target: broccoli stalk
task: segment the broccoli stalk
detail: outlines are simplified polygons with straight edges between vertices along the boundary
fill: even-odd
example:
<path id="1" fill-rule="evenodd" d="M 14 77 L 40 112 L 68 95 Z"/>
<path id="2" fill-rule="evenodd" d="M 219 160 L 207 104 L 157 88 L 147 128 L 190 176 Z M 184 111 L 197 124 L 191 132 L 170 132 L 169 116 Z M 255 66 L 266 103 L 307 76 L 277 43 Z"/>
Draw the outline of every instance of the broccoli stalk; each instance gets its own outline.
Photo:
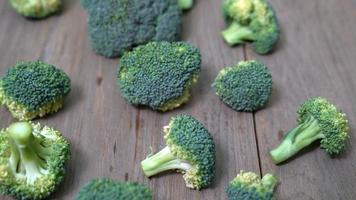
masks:
<path id="1" fill-rule="evenodd" d="M 141 165 L 144 172 L 147 177 L 150 177 L 159 173 L 169 170 L 177 170 L 188 171 L 193 167 L 187 162 L 179 159 L 173 154 L 172 153 L 169 147 L 166 147 L 154 155 L 150 156 L 143 161 L 142 161 Z"/>
<path id="2" fill-rule="evenodd" d="M 325 99 L 320 97 L 313 98 L 305 102 L 300 108 L 298 112 L 299 116 L 299 125 L 291 130 L 287 133 L 278 147 L 274 149 L 270 152 L 272 158 L 275 163 L 278 164 L 288 159 L 299 152 L 301 150 L 319 139 L 321 146 L 328 154 L 332 155 L 341 153 L 345 146 L 345 141 L 348 137 L 348 123 L 345 117 L 346 115 L 340 111 L 332 104 Z"/>
<path id="3" fill-rule="evenodd" d="M 61 0 L 10 0 L 10 3 L 13 8 L 20 14 L 26 17 L 33 18 L 38 18 L 36 19 L 44 18 L 54 13 L 58 12 L 61 8 Z"/>
<path id="4" fill-rule="evenodd" d="M 178 0 L 178 6 L 183 10 L 190 10 L 188 9 L 192 8 L 193 4 L 194 4 L 194 0 Z"/>
<path id="5" fill-rule="evenodd" d="M 251 41 L 255 40 L 255 38 L 252 31 L 248 28 L 243 26 L 238 23 L 233 22 L 233 23 L 230 24 L 228 28 L 223 31 L 222 30 L 222 35 L 225 40 L 228 44 L 232 46 L 236 44 L 241 44 L 246 42 L 247 41 Z"/>

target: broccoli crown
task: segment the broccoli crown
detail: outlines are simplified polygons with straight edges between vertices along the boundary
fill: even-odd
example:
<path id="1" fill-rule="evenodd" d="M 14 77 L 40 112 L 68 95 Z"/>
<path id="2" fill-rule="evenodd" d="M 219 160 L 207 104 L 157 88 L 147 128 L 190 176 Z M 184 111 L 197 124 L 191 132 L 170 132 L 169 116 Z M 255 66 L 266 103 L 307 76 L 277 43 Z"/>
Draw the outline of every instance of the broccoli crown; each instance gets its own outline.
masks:
<path id="1" fill-rule="evenodd" d="M 46 126 L 43 127 L 39 124 L 35 124 L 28 122 L 19 122 L 11 124 L 7 129 L 1 130 L 0 135 L 0 194 L 9 195 L 19 199 L 32 199 L 36 200 L 46 198 L 53 192 L 63 179 L 65 171 L 65 162 L 70 158 L 70 149 L 69 144 L 61 135 L 58 131 Z"/>
<path id="2" fill-rule="evenodd" d="M 75 200 L 152 200 L 152 193 L 150 189 L 143 185 L 137 183 L 121 182 L 116 182 L 112 180 L 108 179 L 97 179 L 91 181 L 82 188 L 81 189 L 75 198 Z"/>
<path id="3" fill-rule="evenodd" d="M 226 20 L 229 26 L 227 29 L 222 32 L 223 37 L 228 44 L 232 45 L 239 44 L 251 41 L 254 49 L 257 53 L 261 54 L 265 54 L 269 52 L 273 49 L 279 38 L 279 26 L 277 22 L 276 16 L 274 11 L 270 4 L 264 0 L 225 0 L 223 4 L 223 13 Z"/>
<path id="4" fill-rule="evenodd" d="M 88 24 L 89 28 L 89 36 L 91 41 L 91 45 L 94 51 L 98 54 L 107 57 L 116 57 L 121 55 L 126 51 L 138 45 L 145 44 L 150 41 L 175 41 L 179 39 L 181 28 L 182 19 L 181 18 L 181 10 L 177 4 L 177 0 L 129 0 L 113 0 L 109 1 L 95 0 L 81 0 L 81 4 L 86 10 L 88 14 L 89 20 Z"/>
<path id="5" fill-rule="evenodd" d="M 308 100 L 299 108 L 298 112 L 299 116 L 298 121 L 301 124 L 307 122 L 312 116 L 317 122 L 318 126 L 320 129 L 320 134 L 323 134 L 320 142 L 321 148 L 325 149 L 326 152 L 330 154 L 339 154 L 345 147 L 345 142 L 348 137 L 348 132 L 349 128 L 347 119 L 346 118 L 346 114 L 342 112 L 337 108 L 330 102 L 324 98 L 320 97 L 316 97 Z"/>
<path id="6" fill-rule="evenodd" d="M 266 174 L 262 179 L 256 174 L 252 172 L 245 172 L 241 171 L 229 184 L 226 191 L 228 195 L 228 200 L 275 200 L 273 193 L 275 187 L 278 181 L 276 177 L 270 174 Z"/>
<path id="7" fill-rule="evenodd" d="M 26 17 L 35 18 L 43 18 L 48 16 L 59 11 L 61 7 L 61 0 L 44 0 L 46 1 L 40 0 L 10 0 L 10 3 L 13 8 L 20 14 Z"/>
<path id="8" fill-rule="evenodd" d="M 194 3 L 194 0 L 177 0 L 178 4 L 179 7 L 183 10 L 188 10 L 192 8 Z"/>
<path id="9" fill-rule="evenodd" d="M 258 61 L 250 60 L 252 61 L 243 61 L 239 62 L 237 66 L 226 68 L 220 71 L 214 82 L 212 86 L 221 100 L 236 111 L 246 111 L 250 112 L 260 109 L 267 103 L 272 91 L 272 77 L 267 67 L 262 63 Z"/>
<path id="10" fill-rule="evenodd" d="M 151 42 L 145 45 L 137 47 L 132 51 L 124 54 L 120 61 L 118 76 L 118 84 L 121 90 L 122 96 L 129 102 L 134 105 L 141 105 L 148 106 L 155 110 L 164 111 L 173 109 L 188 101 L 190 94 L 190 89 L 197 80 L 199 75 L 201 62 L 201 56 L 199 50 L 191 44 L 183 42 Z"/>
<path id="11" fill-rule="evenodd" d="M 297 153 L 302 149 L 320 139 L 320 145 L 328 154 L 333 155 L 341 153 L 345 147 L 346 140 L 348 137 L 348 122 L 346 118 L 346 115 L 339 110 L 331 103 L 324 98 L 320 97 L 316 97 L 308 100 L 301 105 L 298 111 L 299 117 L 298 119 L 299 125 L 288 132 L 282 140 L 281 144 L 270 152 L 272 158 L 275 163 L 278 164 L 288 159 Z"/>
<path id="12" fill-rule="evenodd" d="M 71 88 L 70 79 L 63 71 L 41 61 L 32 61 L 30 62 L 22 62 L 9 69 L 5 77 L 0 80 L 0 99 L 1 103 L 7 105 L 9 109 L 14 115 L 16 118 L 23 119 L 31 119 L 38 115 L 42 116 L 48 113 L 56 112 L 60 108 L 62 107 L 65 96 L 70 92 Z"/>
<path id="13" fill-rule="evenodd" d="M 178 115 L 172 119 L 167 127 L 165 127 L 165 138 L 167 147 L 156 154 L 149 157 L 141 162 L 142 168 L 147 176 L 151 176 L 167 170 L 177 170 L 183 173 L 187 187 L 197 189 L 201 189 L 206 187 L 211 184 L 215 176 L 215 146 L 212 137 L 206 128 L 202 124 L 192 117 L 188 115 Z"/>

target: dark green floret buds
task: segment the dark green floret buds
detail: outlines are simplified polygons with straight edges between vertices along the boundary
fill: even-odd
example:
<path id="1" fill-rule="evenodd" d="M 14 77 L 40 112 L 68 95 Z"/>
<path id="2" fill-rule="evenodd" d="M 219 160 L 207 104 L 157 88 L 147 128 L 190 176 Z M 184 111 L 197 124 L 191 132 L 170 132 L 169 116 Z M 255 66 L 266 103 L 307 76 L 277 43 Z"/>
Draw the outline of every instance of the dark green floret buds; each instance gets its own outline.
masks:
<path id="1" fill-rule="evenodd" d="M 54 113 L 63 107 L 65 98 L 71 89 L 71 85 L 69 77 L 61 70 L 53 66 L 41 61 L 33 61 L 29 62 L 22 62 L 9 69 L 5 77 L 0 80 L 0 103 L 6 106 L 15 118 L 22 120 L 29 120 L 38 117 L 42 117 L 48 114 Z"/>
<path id="2" fill-rule="evenodd" d="M 299 151 L 308 146 L 316 141 L 320 141 L 320 146 L 330 155 L 340 154 L 344 150 L 347 137 L 349 128 L 345 113 L 342 112 L 326 99 L 321 97 L 316 97 L 308 100 L 301 105 L 298 112 L 298 126 L 288 132 L 283 139 L 281 144 L 270 152 L 272 158 L 275 163 L 278 164 L 288 159 L 299 152 Z"/>
<path id="3" fill-rule="evenodd" d="M 48 197 L 56 188 L 60 184 L 64 177 L 65 169 L 65 164 L 70 156 L 70 150 L 69 143 L 62 136 L 60 132 L 46 126 L 43 127 L 39 124 L 35 124 L 28 122 L 19 122 L 11 124 L 7 129 L 0 130 L 0 193 L 4 195 L 8 195 L 18 199 L 25 200 L 29 199 L 38 200 Z"/>
<path id="4" fill-rule="evenodd" d="M 231 46 L 244 43 L 251 42 L 255 51 L 260 54 L 264 54 L 268 53 L 273 50 L 279 38 L 279 28 L 274 10 L 266 0 L 224 0 L 223 5 L 223 12 L 228 28 L 223 31 L 222 35 L 225 41 Z"/>
<path id="5" fill-rule="evenodd" d="M 273 193 L 276 186 L 278 182 L 277 178 L 271 174 L 266 174 L 261 180 L 260 176 L 252 172 L 247 172 L 241 171 L 229 184 L 226 191 L 228 196 L 228 200 L 276 200 Z"/>
<path id="6" fill-rule="evenodd" d="M 97 179 L 91 181 L 81 188 L 78 194 L 76 195 L 75 200 L 152 200 L 152 193 L 150 189 L 143 185 L 137 183 L 123 182 L 116 182 L 112 180 L 108 179 Z"/>
<path id="7" fill-rule="evenodd" d="M 20 14 L 26 17 L 33 18 L 43 18 L 48 16 L 59 11 L 61 8 L 61 0 L 10 0 L 10 3 L 13 8 Z"/>
<path id="8" fill-rule="evenodd" d="M 98 54 L 109 58 L 121 56 L 125 51 L 130 50 L 134 47 L 145 44 L 151 41 L 176 41 L 180 39 L 182 19 L 182 10 L 177 4 L 177 0 L 81 0 L 81 4 L 87 12 L 88 18 L 88 31 L 92 49 Z"/>
<path id="9" fill-rule="evenodd" d="M 236 66 L 232 67 L 227 67 L 220 71 L 214 82 L 212 86 L 215 89 L 216 93 L 223 102 L 233 109 L 237 111 L 244 111 L 249 112 L 256 111 L 260 109 L 266 105 L 270 97 L 272 90 L 272 77 L 267 67 L 262 63 L 258 61 L 251 60 L 249 61 L 243 61 L 239 62 Z"/>
<path id="10" fill-rule="evenodd" d="M 123 98 L 133 105 L 137 105 L 148 106 L 154 110 L 163 111 L 171 110 L 178 107 L 189 100 L 191 87 L 197 82 L 199 76 L 201 63 L 201 56 L 199 50 L 191 44 L 183 42 L 151 42 L 146 45 L 137 47 L 130 52 L 125 53 L 120 62 L 118 73 L 118 85 L 121 91 Z"/>
<path id="11" fill-rule="evenodd" d="M 150 156 L 141 162 L 141 166 L 143 171 L 147 177 L 150 177 L 165 171 L 175 170 L 184 174 L 183 177 L 188 188 L 197 189 L 205 188 L 211 184 L 215 176 L 215 146 L 212 137 L 206 128 L 202 124 L 192 117 L 188 115 L 179 115 L 173 118 L 172 118 L 168 126 L 164 127 L 166 146 L 159 152 Z"/>

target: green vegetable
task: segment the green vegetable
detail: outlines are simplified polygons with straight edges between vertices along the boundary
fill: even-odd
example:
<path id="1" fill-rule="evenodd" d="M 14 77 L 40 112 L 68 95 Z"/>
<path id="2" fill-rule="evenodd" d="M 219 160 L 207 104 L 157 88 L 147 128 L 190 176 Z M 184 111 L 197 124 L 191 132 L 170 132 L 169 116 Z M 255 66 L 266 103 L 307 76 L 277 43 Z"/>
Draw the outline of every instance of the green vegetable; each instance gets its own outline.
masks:
<path id="1" fill-rule="evenodd" d="M 56 188 L 60 184 L 63 179 L 65 171 L 65 164 L 70 156 L 70 149 L 69 144 L 62 136 L 60 132 L 46 126 L 43 127 L 39 124 L 35 124 L 28 122 L 19 122 L 11 124 L 7 129 L 0 130 L 0 194 L 9 195 L 22 200 L 32 199 L 37 200 L 48 197 Z"/>
<path id="2" fill-rule="evenodd" d="M 253 47 L 256 52 L 260 54 L 265 54 L 271 52 L 279 39 L 279 27 L 274 10 L 272 8 L 269 3 L 264 0 L 224 0 L 223 5 L 223 13 L 228 24 L 228 28 L 223 31 L 222 35 L 225 41 L 230 45 L 242 44 L 248 42 L 252 42 Z"/>
<path id="3" fill-rule="evenodd" d="M 26 17 L 35 18 L 43 18 L 48 16 L 59 11 L 61 8 L 61 0 L 10 0 L 10 3 L 13 8 L 20 14 Z"/>
<path id="4" fill-rule="evenodd" d="M 239 62 L 236 66 L 232 67 L 228 67 L 220 71 L 214 82 L 212 86 L 215 89 L 216 93 L 223 102 L 232 108 L 237 111 L 246 111 L 250 112 L 258 110 L 262 108 L 268 101 L 270 97 L 272 90 L 272 77 L 267 67 L 262 63 L 258 61 L 251 60 L 249 61 L 243 61 Z"/>
<path id="5" fill-rule="evenodd" d="M 9 110 L 16 119 L 23 120 L 29 120 L 37 117 L 41 117 L 48 114 L 57 112 L 63 106 L 65 98 L 71 89 L 70 79 L 63 71 L 41 61 L 33 61 L 31 62 L 22 62 L 9 69 L 5 77 L 0 80 L 0 103 L 8 107 Z"/>
<path id="6" fill-rule="evenodd" d="M 178 0 L 178 6 L 183 10 L 188 10 L 192 8 L 194 3 L 194 0 Z"/>
<path id="7" fill-rule="evenodd" d="M 108 179 L 97 179 L 91 181 L 82 188 L 81 189 L 75 198 L 75 200 L 152 200 L 152 193 L 150 189 L 143 185 L 135 183 L 123 182 L 116 182 L 112 180 Z"/>
<path id="8" fill-rule="evenodd" d="M 208 131 L 202 124 L 192 117 L 188 115 L 179 115 L 173 118 L 172 118 L 168 126 L 164 127 L 166 147 L 154 155 L 151 155 L 140 163 L 147 178 L 153 176 L 164 171 L 175 170 L 184 174 L 183 176 L 187 187 L 195 189 L 201 189 L 210 185 L 214 179 L 215 173 L 215 147 L 212 136 L 210 135 Z"/>
<path id="9" fill-rule="evenodd" d="M 298 120 L 298 126 L 289 131 L 285 136 L 281 144 L 276 148 L 270 152 L 272 158 L 275 163 L 278 164 L 288 159 L 307 146 L 320 139 L 320 145 L 328 154 L 333 155 L 341 153 L 345 146 L 346 140 L 349 136 L 348 135 L 349 126 L 346 118 L 346 114 L 337 109 L 332 103 L 321 97 L 316 97 L 308 100 L 301 105 L 298 112 L 299 117 Z"/>
<path id="10" fill-rule="evenodd" d="M 258 174 L 251 172 L 245 172 L 241 171 L 230 183 L 227 188 L 228 199 L 231 200 L 275 200 L 273 193 L 275 187 L 278 182 L 277 178 L 271 174 L 266 174 L 261 180 Z"/>
<path id="11" fill-rule="evenodd" d="M 177 6 L 177 0 L 119 0 L 104 1 L 94 0 L 81 0 L 81 4 L 86 10 L 88 14 L 89 20 L 88 24 L 89 28 L 89 35 L 92 48 L 98 54 L 107 57 L 116 57 L 120 56 L 126 51 L 131 49 L 136 46 L 148 43 L 150 41 L 175 41 L 180 38 L 181 26 L 182 21 L 181 17 L 182 13 L 181 9 Z"/>
<path id="12" fill-rule="evenodd" d="M 201 61 L 201 56 L 198 49 L 189 43 L 181 42 L 176 42 L 172 43 L 166 42 L 151 42 L 146 45 L 137 47 L 132 51 L 124 54 L 120 61 L 118 76 L 118 84 L 121 90 L 122 96 L 129 102 L 134 105 L 141 105 L 148 106 L 154 110 L 165 111 L 173 109 L 188 101 L 191 87 L 196 83 L 199 76 Z"/>

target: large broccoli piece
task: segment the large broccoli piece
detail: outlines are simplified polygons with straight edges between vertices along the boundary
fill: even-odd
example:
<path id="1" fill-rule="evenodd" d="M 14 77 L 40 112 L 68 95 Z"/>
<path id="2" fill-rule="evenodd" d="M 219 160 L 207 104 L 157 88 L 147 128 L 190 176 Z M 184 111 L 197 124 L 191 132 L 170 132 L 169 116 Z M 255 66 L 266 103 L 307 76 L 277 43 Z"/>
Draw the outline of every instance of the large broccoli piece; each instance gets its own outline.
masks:
<path id="1" fill-rule="evenodd" d="M 169 125 L 164 127 L 166 147 L 154 155 L 151 155 L 140 163 L 147 178 L 167 170 L 176 170 L 184 174 L 183 177 L 185 180 L 187 187 L 195 189 L 201 189 L 210 185 L 214 179 L 215 173 L 215 147 L 212 136 L 210 135 L 208 131 L 202 124 L 192 117 L 188 115 L 179 115 L 171 119 Z"/>
<path id="2" fill-rule="evenodd" d="M 301 105 L 298 112 L 298 126 L 289 131 L 285 136 L 281 144 L 270 152 L 272 158 L 275 163 L 278 164 L 288 159 L 307 146 L 320 139 L 320 145 L 328 154 L 333 155 L 341 153 L 345 146 L 346 139 L 348 138 L 348 131 L 349 127 L 346 115 L 336 108 L 332 103 L 321 97 L 316 97 L 308 100 Z"/>
<path id="3" fill-rule="evenodd" d="M 20 14 L 26 17 L 33 18 L 43 18 L 48 16 L 59 11 L 61 7 L 61 0 L 10 0 L 10 3 L 13 8 Z"/>
<path id="4" fill-rule="evenodd" d="M 5 77 L 0 80 L 0 103 L 8 107 L 9 110 L 16 119 L 23 120 L 28 120 L 48 114 L 57 112 L 63 106 L 65 98 L 71 89 L 70 79 L 63 71 L 41 61 L 34 61 L 32 62 L 22 62 L 9 69 Z"/>
<path id="5" fill-rule="evenodd" d="M 177 0 L 178 2 L 178 6 L 183 10 L 188 10 L 192 8 L 194 3 L 194 0 Z"/>
<path id="6" fill-rule="evenodd" d="M 229 45 L 233 45 L 240 44 L 248 42 L 252 42 L 253 47 L 256 52 L 260 54 L 264 54 L 268 53 L 273 49 L 279 38 L 279 28 L 274 10 L 272 8 L 269 3 L 264 0 L 224 0 L 223 5 L 223 13 L 228 24 L 228 28 L 222 32 L 222 36 Z"/>
<path id="7" fill-rule="evenodd" d="M 49 196 L 53 192 L 63 179 L 65 171 L 65 164 L 70 156 L 70 149 L 69 144 L 58 131 L 46 126 L 43 127 L 39 124 L 35 124 L 27 122 L 18 122 L 12 124 L 6 129 L 1 130 L 0 135 L 0 194 L 9 195 L 21 200 L 25 200 L 29 199 L 36 200 L 42 199 Z"/>
<path id="8" fill-rule="evenodd" d="M 189 43 L 181 42 L 151 42 L 146 45 L 137 47 L 132 51 L 124 54 L 120 61 L 118 76 L 118 84 L 121 90 L 122 96 L 129 102 L 134 105 L 141 105 L 148 106 L 155 110 L 164 111 L 173 109 L 188 101 L 191 87 L 196 83 L 199 76 L 201 61 L 201 56 L 198 49 Z"/>
<path id="9" fill-rule="evenodd" d="M 91 181 L 82 188 L 76 196 L 74 200 L 152 200 L 152 193 L 150 189 L 143 185 L 137 183 L 121 182 L 116 182 L 112 180 L 108 179 L 97 179 Z"/>
<path id="10" fill-rule="evenodd" d="M 250 112 L 255 111 L 262 108 L 268 101 L 272 91 L 272 77 L 267 67 L 262 63 L 258 61 L 250 60 L 252 61 L 243 61 L 239 62 L 236 66 L 232 67 L 228 67 L 221 70 L 217 77 L 212 85 L 220 99 L 225 103 L 232 108 L 237 111 L 246 111 Z"/>
<path id="11" fill-rule="evenodd" d="M 81 4 L 86 10 L 88 14 L 89 20 L 88 24 L 89 28 L 89 34 L 93 50 L 98 54 L 107 57 L 116 57 L 121 55 L 126 51 L 138 45 L 145 44 L 150 41 L 175 41 L 179 39 L 181 27 L 181 10 L 177 4 L 177 0 L 105 0 L 81 0 Z"/>
<path id="12" fill-rule="evenodd" d="M 229 200 L 276 200 L 273 194 L 275 186 L 278 182 L 277 178 L 271 174 L 266 174 L 262 179 L 256 174 L 252 172 L 245 172 L 241 171 L 230 183 L 227 188 L 227 194 Z"/>

